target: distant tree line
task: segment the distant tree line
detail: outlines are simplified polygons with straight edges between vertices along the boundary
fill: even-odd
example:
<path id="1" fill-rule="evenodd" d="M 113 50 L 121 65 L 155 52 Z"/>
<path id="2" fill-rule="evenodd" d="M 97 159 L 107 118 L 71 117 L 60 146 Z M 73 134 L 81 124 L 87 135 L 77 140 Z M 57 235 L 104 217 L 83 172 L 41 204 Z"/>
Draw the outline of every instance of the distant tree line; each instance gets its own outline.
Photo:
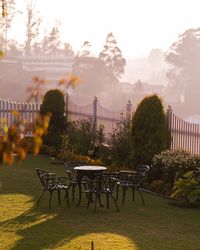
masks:
<path id="1" fill-rule="evenodd" d="M 166 55 L 166 61 L 172 66 L 168 73 L 168 77 L 170 84 L 171 95 L 176 92 L 178 94 L 179 98 L 177 106 L 178 110 L 184 110 L 185 117 L 192 114 L 199 114 L 199 107 L 200 101 L 199 103 L 200 80 L 200 72 L 199 68 L 200 62 L 200 28 L 194 29 L 189 29 L 179 36 L 178 40 L 172 44 Z"/>

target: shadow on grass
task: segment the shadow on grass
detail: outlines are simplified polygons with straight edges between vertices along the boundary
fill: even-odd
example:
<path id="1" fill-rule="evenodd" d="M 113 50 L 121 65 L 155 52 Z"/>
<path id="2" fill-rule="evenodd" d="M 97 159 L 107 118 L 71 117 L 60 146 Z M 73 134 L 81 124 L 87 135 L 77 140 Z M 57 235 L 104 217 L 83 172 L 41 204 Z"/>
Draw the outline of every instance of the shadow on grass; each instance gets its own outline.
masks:
<path id="1" fill-rule="evenodd" d="M 6 196 L 2 200 L 9 211 L 6 211 L 7 215 L 7 219 L 0 222 L 0 228 L 10 233 L 11 237 L 14 235 L 17 239 L 10 245 L 9 249 L 33 249 L 37 250 L 42 249 L 53 249 L 57 248 L 70 249 L 89 249 L 91 239 L 99 246 L 97 249 L 112 249 L 112 240 L 116 244 L 117 240 L 121 246 L 126 249 L 137 249 L 132 246 L 136 244 L 131 239 L 128 230 L 124 230 L 123 221 L 124 220 L 116 210 L 113 203 L 109 211 L 104 208 L 100 208 L 95 214 L 93 205 L 87 211 L 86 206 L 86 198 L 83 202 L 81 208 L 71 204 L 71 208 L 67 208 L 66 202 L 62 199 L 62 205 L 58 206 L 56 191 L 53 196 L 52 209 L 48 210 L 48 191 L 41 200 L 40 206 L 36 207 L 36 202 L 41 192 L 41 186 L 33 168 L 34 165 L 30 167 L 21 166 L 13 167 L 3 167 L 0 171 L 0 184 L 1 197 Z M 44 166 L 48 170 L 53 171 L 60 175 L 64 173 L 63 168 L 55 169 L 55 166 Z M 101 247 L 106 244 L 106 247 Z"/>
<path id="2" fill-rule="evenodd" d="M 93 208 L 86 209 L 86 200 L 84 200 L 81 207 L 75 207 L 73 204 L 69 209 L 64 201 L 59 208 L 57 200 L 57 193 L 54 194 L 52 205 L 52 210 L 48 210 L 48 196 L 46 195 L 41 201 L 39 207 L 34 206 L 41 192 L 41 186 L 34 170 L 35 167 L 46 169 L 59 175 L 64 175 L 64 168 L 50 165 L 48 159 L 44 157 L 27 159 L 22 165 L 9 167 L 0 167 L 0 191 L 1 193 L 0 204 L 6 216 L 0 221 L 1 236 L 5 234 L 2 245 L 2 249 L 32 249 L 36 250 L 43 249 L 73 249 L 90 250 L 90 241 L 94 239 L 95 249 L 117 249 L 122 250 L 127 249 L 145 249 L 156 250 L 189 249 L 196 250 L 200 241 L 197 232 L 200 232 L 199 227 L 200 222 L 199 215 L 199 211 L 182 209 L 166 205 L 166 200 L 146 194 L 144 194 L 147 206 L 142 206 L 140 198 L 136 194 L 136 201 L 132 202 L 128 196 L 125 206 L 120 206 L 120 213 L 117 213 L 113 203 L 109 211 L 105 208 L 99 208 L 95 214 Z M 12 242 L 8 242 L 10 238 L 14 238 Z M 184 236 L 187 231 L 187 237 Z"/>
<path id="3" fill-rule="evenodd" d="M 124 233 L 123 227 L 121 227 L 114 222 L 115 226 L 111 225 L 112 221 L 108 222 L 108 217 L 99 213 L 95 214 L 87 213 L 82 216 L 75 214 L 72 218 L 72 212 L 66 213 L 63 217 L 63 213 L 59 214 L 45 214 L 40 211 L 36 211 L 33 209 L 18 217 L 9 221 L 4 222 L 4 226 L 11 228 L 20 228 L 20 224 L 23 229 L 19 229 L 15 232 L 22 237 L 10 249 L 37 249 L 35 250 L 44 249 L 53 249 L 64 246 L 68 249 L 81 249 L 82 244 L 86 244 L 88 248 L 90 241 L 86 236 L 93 233 L 94 237 L 90 239 L 94 241 L 94 243 L 97 239 L 97 244 L 100 243 L 98 234 L 101 235 L 103 234 L 114 235 L 116 239 L 121 238 L 123 246 L 128 248 L 120 248 L 123 249 L 133 249 L 133 242 L 129 238 L 128 231 L 126 236 Z M 85 240 L 84 237 L 80 242 L 75 240 L 78 238 L 86 235 Z M 101 242 L 99 249 L 106 249 L 101 247 L 106 243 L 105 242 Z M 111 244 L 112 240 L 113 239 L 109 239 L 107 244 Z M 126 247 L 132 243 L 132 248 Z M 100 238 L 105 241 L 107 239 L 104 237 Z M 28 227 L 23 228 L 25 224 Z M 96 236 L 98 237 L 96 240 Z"/>
<path id="4" fill-rule="evenodd" d="M 2 222 L 0 224 L 0 228 L 4 228 L 4 230 L 9 230 L 21 237 L 8 249 L 37 249 L 35 250 L 44 249 L 54 249 L 58 247 L 67 247 L 64 249 L 89 249 L 90 243 L 93 240 L 98 247 L 97 249 L 137 249 L 133 247 L 135 244 L 134 236 L 130 234 L 131 230 L 126 224 L 125 218 L 115 211 L 114 203 L 110 210 L 106 210 L 106 208 L 100 208 L 95 214 L 92 206 L 91 209 L 87 210 L 85 205 L 81 207 L 72 206 L 69 209 L 64 202 L 60 208 L 54 203 L 54 208 L 50 211 L 47 207 L 47 199 L 44 199 L 40 207 L 36 207 L 34 206 L 20 215 Z M 115 246 L 117 241 L 119 245 L 119 248 Z M 112 248 L 112 240 L 114 245 Z"/>

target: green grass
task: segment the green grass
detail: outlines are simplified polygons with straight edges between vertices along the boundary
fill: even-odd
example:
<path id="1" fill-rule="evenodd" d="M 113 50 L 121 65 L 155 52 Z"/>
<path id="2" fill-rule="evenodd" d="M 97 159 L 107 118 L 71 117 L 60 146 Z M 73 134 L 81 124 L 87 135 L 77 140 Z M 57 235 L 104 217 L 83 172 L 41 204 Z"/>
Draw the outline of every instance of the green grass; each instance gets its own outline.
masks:
<path id="1" fill-rule="evenodd" d="M 95 214 L 92 206 L 87 210 L 85 206 L 87 201 L 84 199 L 81 207 L 77 207 L 71 203 L 71 208 L 67 208 L 65 200 L 60 207 L 58 205 L 56 192 L 54 195 L 52 205 L 52 210 L 48 211 L 48 195 L 45 196 L 38 207 L 34 206 L 41 191 L 41 187 L 38 178 L 35 173 L 34 168 L 46 169 L 55 172 L 59 175 L 64 175 L 64 167 L 61 165 L 52 165 L 49 158 L 42 156 L 38 157 L 30 157 L 20 164 L 16 164 L 12 166 L 0 166 L 0 249 L 4 250 L 9 249 L 35 250 L 44 249 L 73 249 L 90 250 L 91 241 L 94 241 L 94 249 L 108 250 L 127 250 L 131 249 L 142 250 L 174 250 L 172 249 L 196 250 L 200 250 L 200 213 L 199 209 L 192 209 L 182 208 L 170 205 L 168 200 L 153 196 L 148 194 L 144 194 L 146 206 L 142 205 L 140 198 L 137 194 L 135 202 L 131 202 L 131 195 L 128 195 L 125 206 L 120 205 L 120 213 L 117 213 L 114 205 L 108 210 L 105 208 L 99 208 Z"/>

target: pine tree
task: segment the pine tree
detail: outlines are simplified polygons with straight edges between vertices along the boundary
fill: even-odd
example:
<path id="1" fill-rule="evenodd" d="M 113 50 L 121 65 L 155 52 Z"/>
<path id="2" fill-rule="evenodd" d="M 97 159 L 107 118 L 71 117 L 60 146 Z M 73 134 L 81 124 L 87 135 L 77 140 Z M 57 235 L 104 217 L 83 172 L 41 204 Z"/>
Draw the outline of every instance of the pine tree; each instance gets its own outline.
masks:
<path id="1" fill-rule="evenodd" d="M 116 78 L 120 78 L 120 77 L 124 72 L 124 67 L 126 64 L 126 60 L 123 58 L 121 50 L 117 47 L 117 42 L 113 34 L 111 33 L 110 32 L 107 36 L 105 45 L 104 46 L 103 51 L 99 53 L 99 58 L 104 61 L 106 66 L 109 67 L 115 76 Z"/>

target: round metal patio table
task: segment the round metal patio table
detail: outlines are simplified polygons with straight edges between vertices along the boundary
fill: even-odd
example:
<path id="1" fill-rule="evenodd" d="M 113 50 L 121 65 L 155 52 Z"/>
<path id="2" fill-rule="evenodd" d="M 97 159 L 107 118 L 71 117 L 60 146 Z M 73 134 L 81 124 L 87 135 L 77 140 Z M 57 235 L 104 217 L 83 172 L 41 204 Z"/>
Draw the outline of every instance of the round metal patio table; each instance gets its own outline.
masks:
<path id="1" fill-rule="evenodd" d="M 78 166 L 73 169 L 76 171 L 77 175 L 77 181 L 79 189 L 79 200 L 77 206 L 79 206 L 81 202 L 82 194 L 82 188 L 81 181 L 83 177 L 84 176 L 88 177 L 90 179 L 94 179 L 96 175 L 96 174 L 100 174 L 107 170 L 107 167 L 101 166 Z"/>

